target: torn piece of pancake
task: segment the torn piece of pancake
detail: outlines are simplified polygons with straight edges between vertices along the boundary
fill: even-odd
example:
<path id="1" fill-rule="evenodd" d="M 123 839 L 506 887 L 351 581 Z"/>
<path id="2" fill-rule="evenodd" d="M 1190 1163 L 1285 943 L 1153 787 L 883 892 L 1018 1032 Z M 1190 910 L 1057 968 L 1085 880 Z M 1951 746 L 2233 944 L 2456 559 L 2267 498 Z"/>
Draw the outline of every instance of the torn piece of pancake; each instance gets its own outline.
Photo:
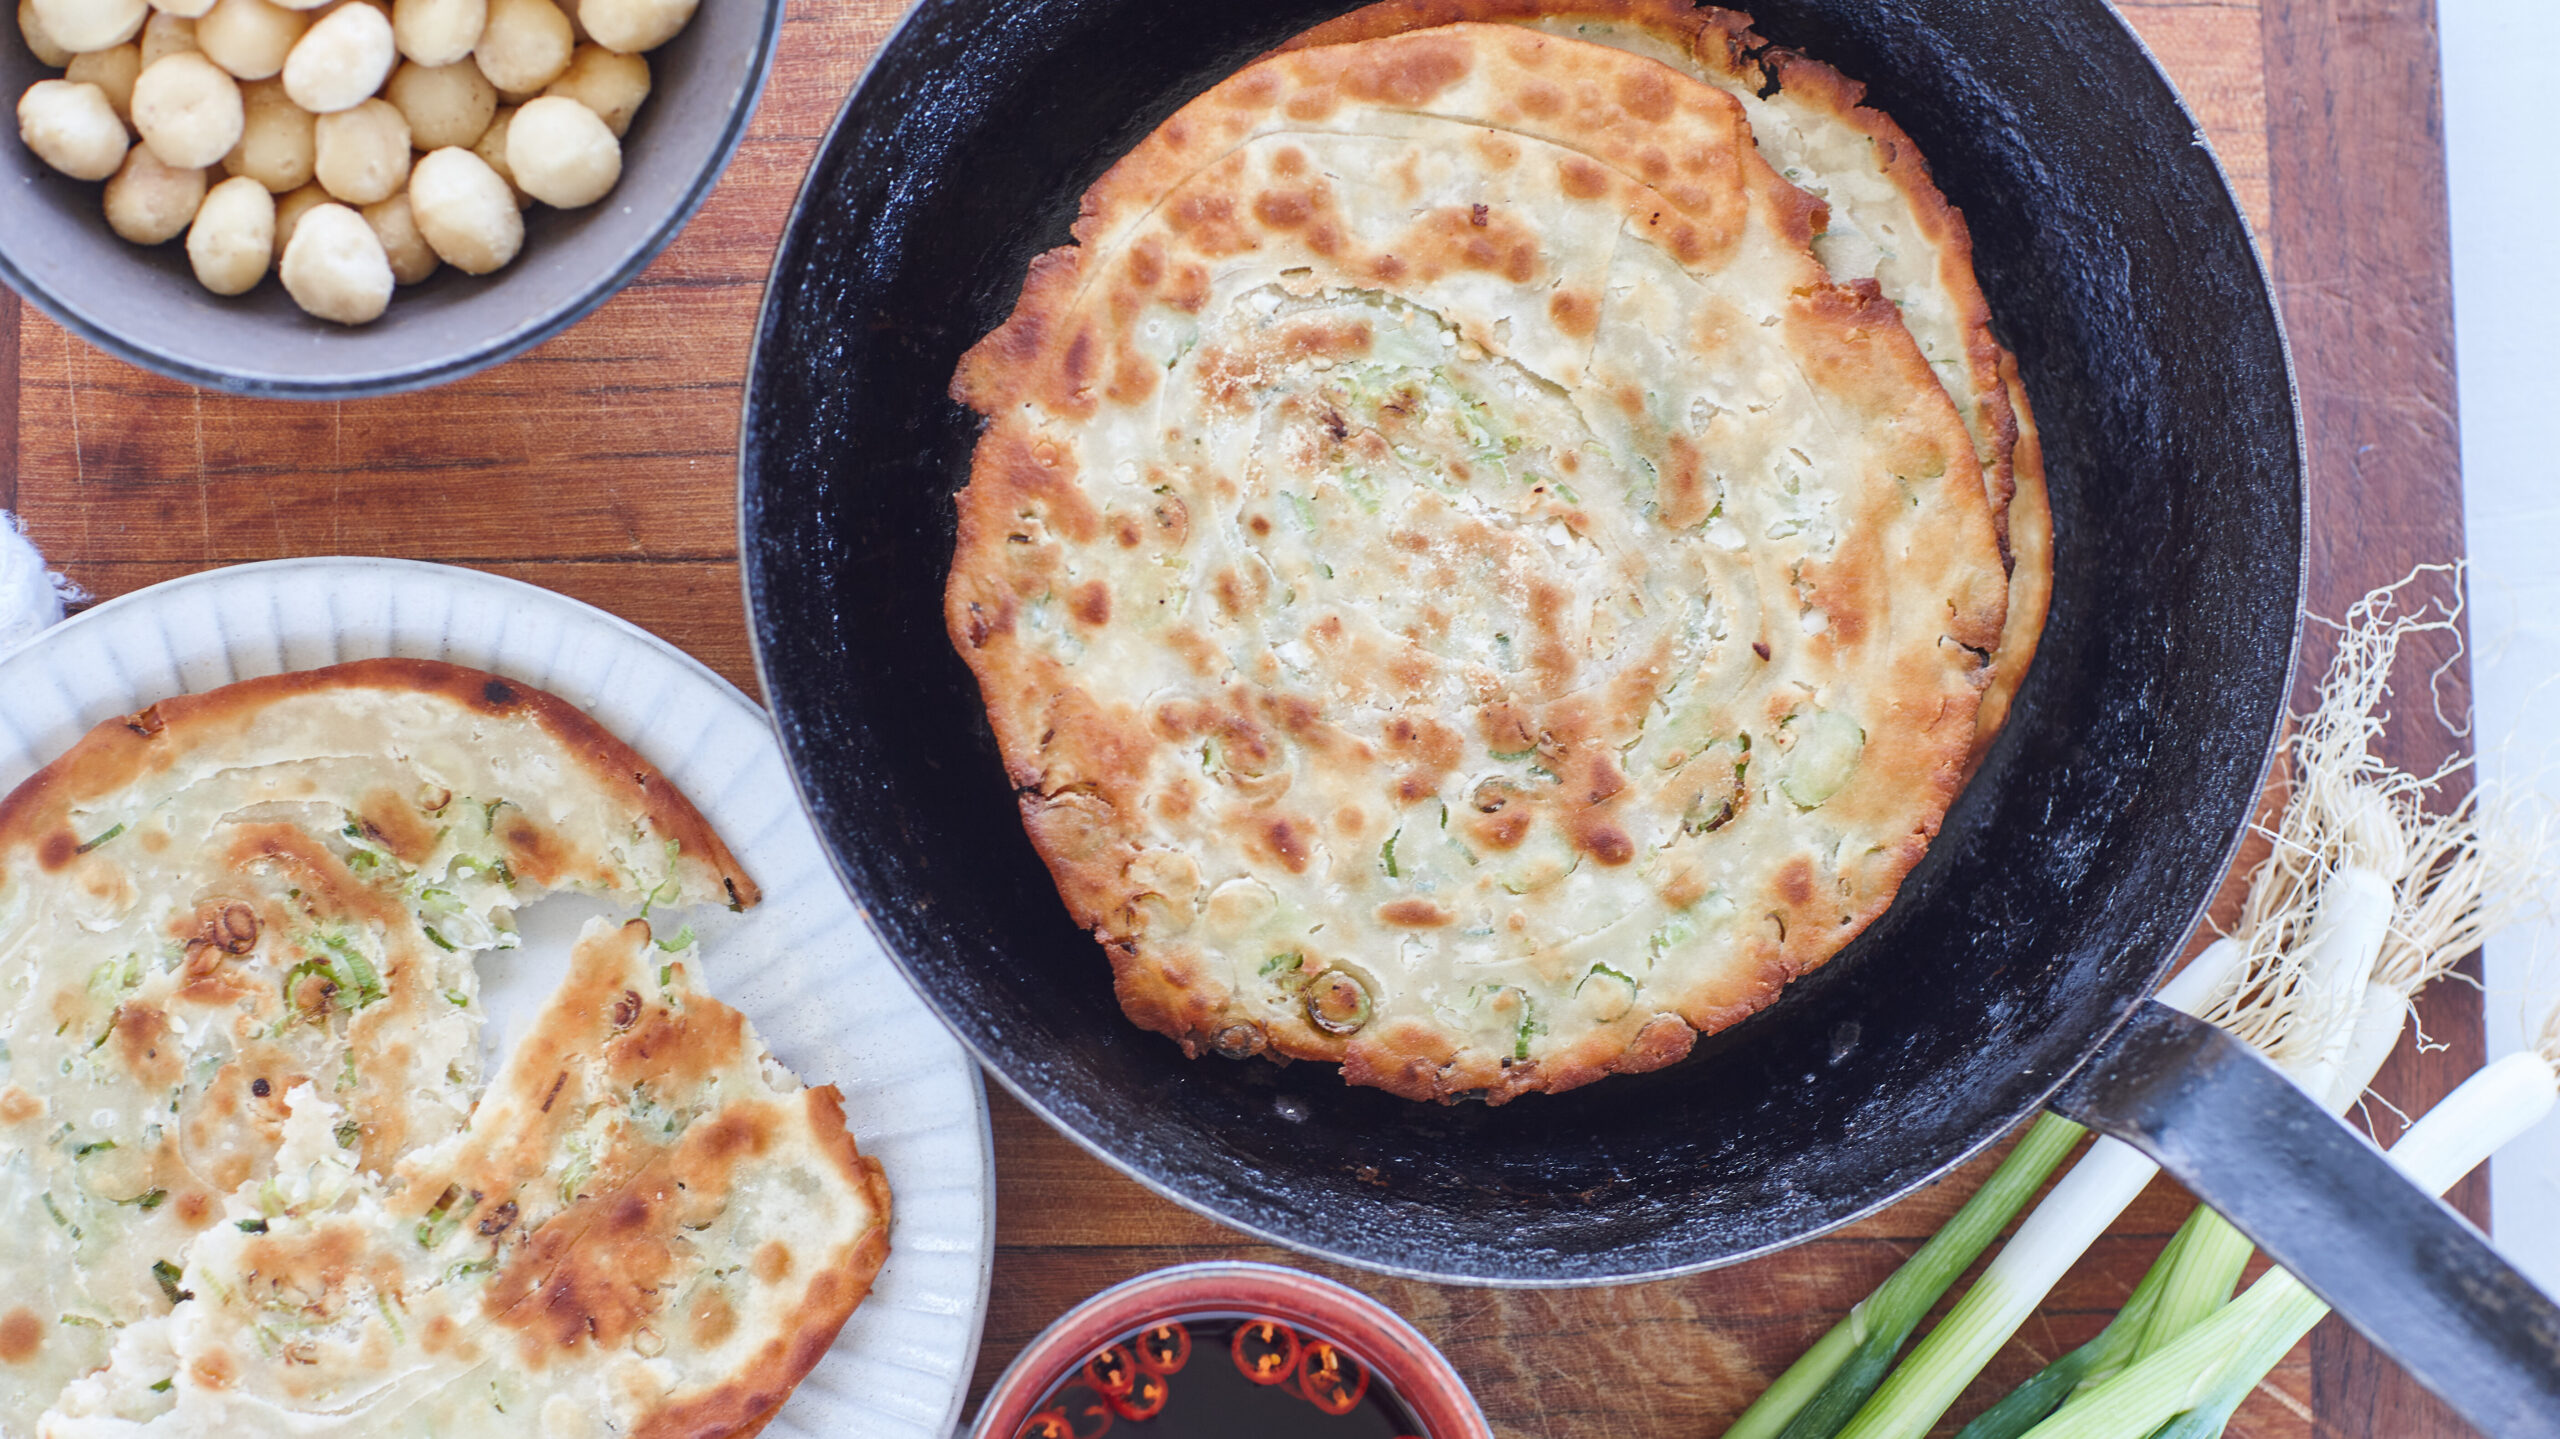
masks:
<path id="1" fill-rule="evenodd" d="M 2010 571 L 2007 613 L 1977 720 L 1976 764 L 2002 727 L 2039 642 L 2051 591 L 2052 531 L 2041 447 L 2015 361 L 1999 343 L 1974 269 L 1972 239 L 1963 215 L 1940 193 L 1918 148 L 1891 117 L 1865 103 L 1865 87 L 1827 65 L 1763 40 L 1741 12 L 1677 0 L 1382 0 L 1307 31 L 1283 49 L 1349 43 L 1464 21 L 1514 23 L 1643 55 L 1728 92 L 1744 107 L 1756 148 L 1782 176 L 1827 203 L 1827 221 L 1813 248 L 1835 280 L 1874 279 L 1897 308 L 1954 401 L 1971 434 Z"/>
<path id="2" fill-rule="evenodd" d="M 1513 26 L 1468 24 L 1266 58 L 1184 107 L 1088 192 L 1073 247 L 1036 260 L 1013 318 L 964 358 L 954 391 L 988 418 L 961 509 L 946 619 L 980 683 L 1030 830 L 1074 915 L 1107 946 L 1127 1013 L 1197 1051 L 1335 1059 L 1350 1080 L 1419 1098 L 1555 1090 L 1664 1063 L 1764 1005 L 1883 913 L 1961 784 L 2006 584 L 1973 442 L 1926 357 L 1874 283 L 1834 284 L 1811 248 L 1820 206 L 1762 161 L 1734 97 L 1636 54 Z"/>
<path id="3" fill-rule="evenodd" d="M 291 1093 L 305 1086 L 336 1110 L 329 1143 L 362 1173 L 390 1175 L 404 1154 L 459 1134 L 479 1086 L 476 954 L 514 945 L 511 912 L 547 890 L 578 889 L 636 905 L 753 904 L 756 888 L 708 825 L 663 775 L 577 710 L 547 693 L 477 670 L 417 660 L 375 660 L 242 682 L 106 721 L 0 803 L 0 1226 L 0 1435 L 27 1436 L 67 1383 L 105 1363 L 120 1331 L 169 1313 L 189 1246 L 222 1229 L 230 1197 L 276 1182 Z"/>
<path id="4" fill-rule="evenodd" d="M 326 1139 L 337 1106 L 308 1087 L 294 1091 L 282 1181 L 273 1192 L 241 1191 L 172 1279 L 185 1298 L 169 1317 L 134 1327 L 105 1373 L 74 1385 L 43 1430 L 46 1439 L 134 1439 L 262 1433 L 390 1439 L 538 1433 L 549 1438 L 745 1435 L 759 1429 L 824 1352 L 871 1285 L 888 1251 L 889 1194 L 877 1163 L 858 1153 L 833 1087 L 804 1088 L 767 1055 L 743 1016 L 697 988 L 687 967 L 655 947 L 646 923 L 589 922 L 566 975 L 459 1134 L 402 1162 L 390 1180 L 357 1170 Z"/>

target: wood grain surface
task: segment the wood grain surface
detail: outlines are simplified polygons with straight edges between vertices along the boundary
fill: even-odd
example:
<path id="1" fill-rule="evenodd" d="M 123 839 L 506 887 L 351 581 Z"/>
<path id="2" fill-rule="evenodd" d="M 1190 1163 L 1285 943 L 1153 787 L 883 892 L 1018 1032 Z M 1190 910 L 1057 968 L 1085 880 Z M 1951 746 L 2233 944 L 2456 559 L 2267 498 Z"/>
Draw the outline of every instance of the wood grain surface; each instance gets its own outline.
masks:
<path id="1" fill-rule="evenodd" d="M 774 81 L 749 139 L 704 213 L 642 279 L 568 334 L 500 369 L 424 395 L 320 406 L 256 402 L 197 392 L 105 359 L 0 292 L 0 495 L 57 565 L 98 599 L 211 566 L 292 555 L 363 552 L 449 560 L 541 583 L 634 619 L 754 690 L 737 580 L 733 490 L 737 402 L 761 280 L 798 181 L 828 120 L 898 12 L 893 0 L 794 0 Z M 2313 602 L 2329 612 L 2414 563 L 2462 553 L 2433 16 L 2428 0 L 2138 0 L 2123 7 L 2197 110 L 2274 260 L 2300 372 L 2314 463 Z M 1988 1159 L 1869 1222 L 1748 1266 L 1658 1285 L 1542 1293 L 1453 1289 L 1339 1273 L 1412 1317 L 1459 1365 L 1505 1438 L 1704 1439 L 1923 1240 L 1987 1171 Z M 1297 1262 L 1146 1194 L 996 1095 L 1000 1247 L 978 1389 L 1043 1325 L 1098 1287 L 1171 1262 L 1223 1255 Z M 2233 1425 L 2237 1435 L 2442 1439 L 2468 1431 L 2333 1320 L 2279 1368 Z M 2058 1289 L 1956 1412 L 1959 1418 L 2104 1324 L 2185 1212 L 2184 1197 L 2156 1184 Z M 2478 1000 L 2450 986 L 2426 1008 L 2427 1031 L 2448 1048 L 2394 1064 L 2381 1090 L 2414 1111 L 2479 1060 Z M 2485 1213 L 2485 1183 L 2458 1192 L 2475 1217 Z"/>
<path id="2" fill-rule="evenodd" d="M 2290 0 L 2263 10 L 2274 271 L 2297 366 L 2314 502 L 2309 585 L 2314 612 L 2335 615 L 2372 587 L 2464 552 L 2439 70 L 2433 0 Z M 2337 1432 L 2385 1437 L 2465 1432 L 2467 1425 L 2334 1317 L 2311 1336 L 2312 1411 Z M 2399 1096 L 2432 1099 L 2486 1060 L 2477 991 L 2442 983 L 2418 1005 L 2418 1021 L 2444 1048 L 2423 1052 L 2404 1047 L 2375 1087 L 2410 1113 L 2421 1112 Z M 2400 726 L 2396 762 L 2424 770 L 2466 743 L 2429 739 L 2431 727 Z M 2488 1177 L 2476 1172 L 2448 1196 L 2475 1221 L 2488 1222 Z M 2447 714 L 2469 710 L 2468 666 L 2457 664 L 2443 676 L 2438 699 Z M 2316 629 L 2303 655 L 2306 669 L 2326 656 Z M 2421 665 L 2452 656 L 2450 644 L 2417 659 Z M 2382 1115 L 2386 1139 L 2399 1122 Z"/>

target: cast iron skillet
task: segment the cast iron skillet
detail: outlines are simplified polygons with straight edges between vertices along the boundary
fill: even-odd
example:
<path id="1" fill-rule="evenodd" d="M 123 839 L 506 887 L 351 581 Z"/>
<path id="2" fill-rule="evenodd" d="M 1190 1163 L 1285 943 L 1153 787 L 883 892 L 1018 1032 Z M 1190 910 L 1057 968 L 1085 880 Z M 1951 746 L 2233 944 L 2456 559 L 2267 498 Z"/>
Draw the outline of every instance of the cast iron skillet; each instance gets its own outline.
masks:
<path id="1" fill-rule="evenodd" d="M 1099 1155 L 1173 1198 L 1269 1239 L 1375 1269 L 1471 1283 L 1623 1282 L 1733 1262 L 1847 1223 L 1933 1179 L 2048 1101 L 2143 1144 L 2494 1432 L 2552 1432 L 2560 1414 L 2560 1321 L 2468 1231 L 2265 1069 L 2145 998 L 2208 897 L 2252 805 L 2287 692 L 2304 564 L 2301 452 L 2284 340 L 2246 228 L 2192 117 L 2103 0 L 1777 0 L 1754 7 L 1764 32 L 1868 81 L 1972 221 L 1982 280 L 2042 422 L 2058 531 L 2057 584 L 2042 653 L 2004 737 L 1889 914 L 1829 966 L 1674 1069 L 1495 1107 L 1420 1105 L 1343 1084 L 1331 1066 L 1191 1061 L 1119 1015 L 1099 947 L 1070 923 L 1022 829 L 971 678 L 946 641 L 939 604 L 976 420 L 944 395 L 957 356 L 1008 313 L 1031 255 L 1065 241 L 1077 198 L 1099 172 L 1186 99 L 1347 1 L 925 0 L 888 43 L 826 141 L 777 256 L 753 363 L 742 437 L 742 544 L 761 674 L 806 801 L 867 919 L 928 1000 L 1016 1095 Z M 2326 1192 L 2270 1172 L 2324 1162 L 2348 1171 Z M 2400 1226 L 2365 1254 L 2332 1241 L 2352 1223 Z"/>

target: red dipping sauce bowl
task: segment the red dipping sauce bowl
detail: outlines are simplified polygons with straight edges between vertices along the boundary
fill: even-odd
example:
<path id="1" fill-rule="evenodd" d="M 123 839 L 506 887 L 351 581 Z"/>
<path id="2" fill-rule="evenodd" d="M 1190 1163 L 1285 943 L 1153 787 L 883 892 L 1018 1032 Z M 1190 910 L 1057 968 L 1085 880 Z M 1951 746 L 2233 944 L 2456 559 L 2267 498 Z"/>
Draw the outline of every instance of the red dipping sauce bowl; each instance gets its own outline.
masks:
<path id="1" fill-rule="evenodd" d="M 1426 1338 L 1392 1310 L 1352 1288 L 1302 1271 L 1257 1262 L 1185 1264 L 1141 1276 L 1095 1295 L 1050 1325 L 1007 1367 L 980 1408 L 971 1439 L 1225 1439 L 1492 1439 L 1490 1427 L 1455 1370 Z"/>

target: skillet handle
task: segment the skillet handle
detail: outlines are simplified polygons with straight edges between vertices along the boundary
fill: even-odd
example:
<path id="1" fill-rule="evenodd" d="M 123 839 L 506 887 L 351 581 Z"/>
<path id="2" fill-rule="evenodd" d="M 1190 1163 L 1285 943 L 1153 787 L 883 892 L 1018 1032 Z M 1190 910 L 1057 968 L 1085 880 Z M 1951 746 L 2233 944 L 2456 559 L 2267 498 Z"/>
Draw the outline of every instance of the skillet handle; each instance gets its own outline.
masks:
<path id="1" fill-rule="evenodd" d="M 2066 1117 L 2138 1148 L 2213 1208 L 2481 1431 L 2500 1439 L 2560 1437 L 2560 1308 L 2508 1265 L 2459 1214 L 2400 1175 L 2373 1145 L 2320 1107 L 2256 1053 L 2221 1030 L 2155 1001 L 2150 1001 L 2052 1098 L 2051 1107 Z"/>

